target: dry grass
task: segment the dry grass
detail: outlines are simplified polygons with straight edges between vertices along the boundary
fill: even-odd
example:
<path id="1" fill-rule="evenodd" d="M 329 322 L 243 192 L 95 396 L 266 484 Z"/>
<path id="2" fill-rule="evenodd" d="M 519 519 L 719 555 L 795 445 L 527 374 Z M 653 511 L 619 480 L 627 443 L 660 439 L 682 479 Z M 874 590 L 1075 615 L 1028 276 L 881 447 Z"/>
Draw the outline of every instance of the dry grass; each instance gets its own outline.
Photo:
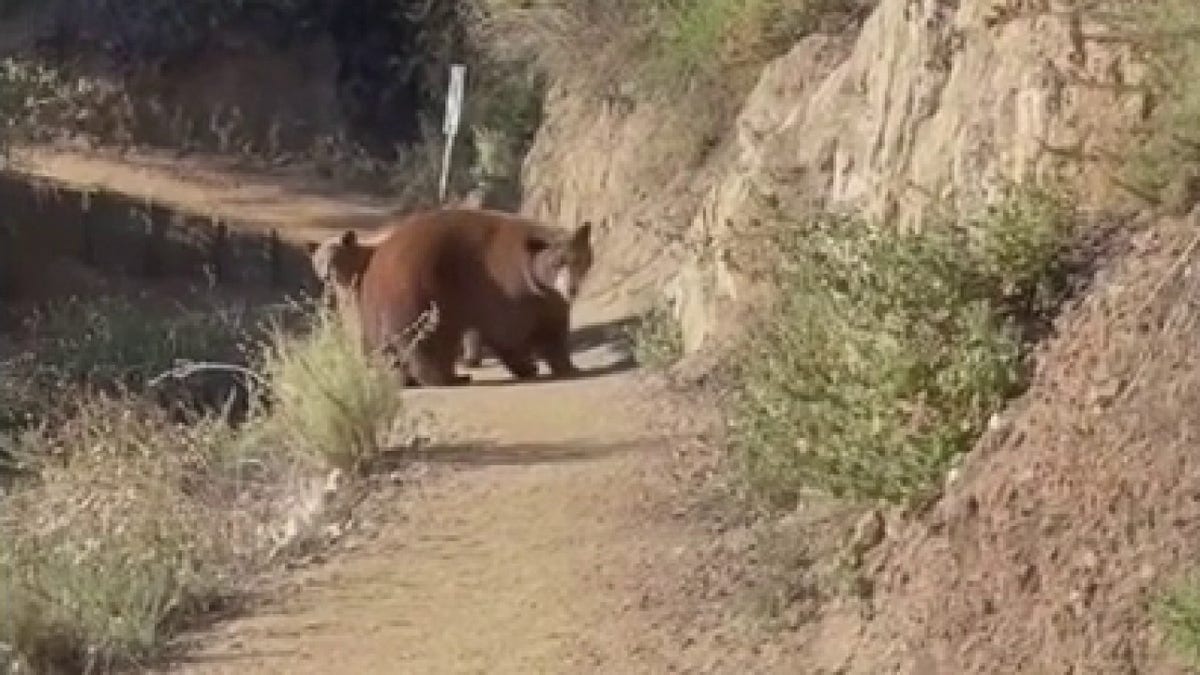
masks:
<path id="1" fill-rule="evenodd" d="M 343 470 L 358 472 L 366 468 L 384 447 L 401 410 L 400 392 L 401 380 L 383 360 L 363 352 L 357 332 L 348 328 L 337 313 L 322 309 L 318 311 L 309 334 L 299 341 L 275 327 L 264 351 L 263 376 L 274 399 L 271 409 L 262 422 L 263 429 L 286 447 Z"/>
<path id="2" fill-rule="evenodd" d="M 245 423 L 233 428 L 220 416 L 191 416 L 184 423 L 135 387 L 140 377 L 106 395 L 64 384 L 51 416 L 56 422 L 17 429 L 7 436 L 10 472 L 0 528 L 5 546 L 0 549 L 0 588 L 10 602 L 0 620 L 0 640 L 39 672 L 97 672 L 144 664 L 162 655 L 174 633 L 243 595 L 254 576 L 280 551 L 292 551 L 291 543 L 306 538 L 318 520 L 311 511 L 330 467 L 360 468 L 378 452 L 400 414 L 397 379 L 388 370 L 374 368 L 331 311 L 319 311 L 308 331 L 296 336 L 274 326 L 251 380 L 265 387 L 272 404 L 253 408 Z M 138 372 L 160 365 L 161 347 L 138 353 L 118 339 L 116 351 L 86 350 L 72 356 L 71 367 L 87 371 L 86 357 L 104 363 L 118 353 L 122 367 Z"/>
<path id="3" fill-rule="evenodd" d="M 244 566 L 253 563 L 255 526 L 250 512 L 230 508 L 237 492 L 236 477 L 226 462 L 234 440 L 227 426 L 208 420 L 189 426 L 175 425 L 159 410 L 123 399 L 100 397 L 79 402 L 73 419 L 64 427 L 26 434 L 18 444 L 18 455 L 35 478 L 20 482 L 5 501 L 2 528 L 5 545 L 0 552 L 0 584 L 11 603 L 0 626 L 0 638 L 36 667 L 73 672 L 91 672 L 135 664 L 159 654 L 168 632 L 238 591 Z"/>
<path id="4" fill-rule="evenodd" d="M 566 2 L 524 2 L 517 0 L 478 0 L 483 38 L 498 56 L 512 60 L 529 59 L 554 79 L 608 94 L 640 89 L 645 93 L 672 95 L 695 88 L 728 87 L 733 76 L 750 74 L 792 46 L 800 37 L 818 30 L 836 30 L 844 27 L 874 2 L 855 0 L 573 0 Z"/>

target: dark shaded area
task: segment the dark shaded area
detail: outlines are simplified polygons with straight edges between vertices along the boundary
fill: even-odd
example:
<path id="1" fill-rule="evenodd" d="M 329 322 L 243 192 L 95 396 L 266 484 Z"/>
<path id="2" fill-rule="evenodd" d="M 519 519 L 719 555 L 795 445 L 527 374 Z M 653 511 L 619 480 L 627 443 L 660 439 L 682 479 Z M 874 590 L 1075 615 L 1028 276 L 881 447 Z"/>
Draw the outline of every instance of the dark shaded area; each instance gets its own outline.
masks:
<path id="1" fill-rule="evenodd" d="M 582 351 L 606 345 L 613 345 L 623 352 L 632 352 L 632 346 L 630 332 L 639 322 L 639 317 L 629 317 L 606 322 L 596 323 L 582 326 L 573 331 L 571 338 L 571 343 L 573 351 Z"/>
<path id="2" fill-rule="evenodd" d="M 195 71 L 197 64 L 209 64 L 226 56 L 254 59 L 257 55 L 282 55 L 293 60 L 295 85 L 330 68 L 334 82 L 316 82 L 335 89 L 341 124 L 349 138 L 380 159 L 393 159 L 396 146 L 408 144 L 420 137 L 419 111 L 440 107 L 446 79 L 446 67 L 465 40 L 456 4 L 421 0 L 195 0 L 57 0 L 46 12 L 32 41 L 37 58 L 71 72 L 109 75 L 125 83 L 141 141 L 167 143 L 165 123 L 175 105 L 182 104 L 193 118 L 196 134 L 212 136 L 210 113 L 236 106 L 260 142 L 272 123 L 283 121 L 285 144 L 299 150 L 317 134 L 333 132 L 315 111 L 303 110 L 303 92 L 278 91 L 286 83 L 262 82 L 263 91 L 238 93 L 239 100 L 200 102 L 176 89 L 182 80 L 205 77 Z M 336 59 L 336 64 L 309 63 L 295 54 L 308 54 L 313 45 L 331 43 L 332 55 L 316 49 L 317 60 Z"/>
<path id="3" fill-rule="evenodd" d="M 528 443 L 507 444 L 481 443 L 442 444 L 414 449 L 405 448 L 392 450 L 385 453 L 379 464 L 378 470 L 391 471 L 414 462 L 420 462 L 478 467 L 495 466 L 523 466 L 593 461 L 619 454 L 667 446 L 681 442 L 679 437 L 664 437 L 631 442 L 627 441 L 612 443 Z"/>
<path id="4" fill-rule="evenodd" d="M 257 227 L 230 227 L 229 223 L 105 191 L 88 192 L 21 175 L 0 173 L 0 309 L 19 302 L 41 302 L 77 295 L 95 296 L 107 279 L 164 282 L 172 280 L 218 285 L 262 287 L 282 292 L 315 292 L 319 290 L 304 248 L 282 241 L 276 231 Z"/>
<path id="5" fill-rule="evenodd" d="M 112 394 L 140 393 L 169 411 L 181 422 L 195 415 L 220 413 L 234 425 L 244 421 L 253 403 L 268 405 L 242 372 L 217 369 L 188 372 L 179 377 L 160 377 L 173 366 L 160 349 L 152 361 L 133 363 L 123 347 L 113 354 L 103 340 L 125 341 L 132 352 L 140 340 L 162 341 L 175 334 L 173 358 L 247 366 L 245 349 L 261 337 L 262 321 L 275 320 L 286 330 L 302 328 L 311 317 L 299 302 L 319 291 L 308 257 L 301 247 L 283 242 L 275 231 L 244 228 L 114 193 L 86 192 L 14 173 L 0 173 L 0 327 L 6 350 L 0 374 L 11 391 L 0 389 L 0 432 L 39 423 L 58 407 L 61 388 L 69 386 Z M 86 354 L 100 348 L 110 361 L 90 362 Z M 134 330 L 139 316 L 154 323 Z M 60 318 L 48 324 L 46 311 L 52 309 Z M 0 466 L 6 455 L 0 446 Z"/>

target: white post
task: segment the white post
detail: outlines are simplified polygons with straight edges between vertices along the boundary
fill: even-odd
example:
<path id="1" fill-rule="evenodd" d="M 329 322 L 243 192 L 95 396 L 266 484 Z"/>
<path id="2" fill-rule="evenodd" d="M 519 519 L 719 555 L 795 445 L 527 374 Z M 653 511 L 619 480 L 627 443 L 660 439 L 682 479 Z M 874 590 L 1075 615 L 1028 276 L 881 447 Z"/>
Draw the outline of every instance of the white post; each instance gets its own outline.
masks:
<path id="1" fill-rule="evenodd" d="M 462 108 L 466 67 L 461 64 L 452 64 L 450 70 L 450 77 L 443 131 L 446 137 L 439 187 L 439 203 L 445 203 L 447 196 L 448 178 L 454 141 L 458 131 Z"/>

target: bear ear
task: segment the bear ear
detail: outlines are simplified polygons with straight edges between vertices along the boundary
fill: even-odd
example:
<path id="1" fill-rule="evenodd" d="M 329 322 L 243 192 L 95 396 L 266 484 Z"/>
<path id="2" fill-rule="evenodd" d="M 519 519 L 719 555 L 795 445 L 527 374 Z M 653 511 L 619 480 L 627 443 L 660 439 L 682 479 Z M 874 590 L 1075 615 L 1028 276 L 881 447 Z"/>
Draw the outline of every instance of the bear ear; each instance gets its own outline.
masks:
<path id="1" fill-rule="evenodd" d="M 570 244 L 573 250 L 583 250 L 592 244 L 592 221 L 587 220 L 580 226 L 575 229 L 575 234 L 571 234 L 571 239 Z"/>
<path id="2" fill-rule="evenodd" d="M 343 247 L 351 248 L 357 246 L 357 233 L 353 230 L 346 230 L 342 236 L 340 242 Z"/>

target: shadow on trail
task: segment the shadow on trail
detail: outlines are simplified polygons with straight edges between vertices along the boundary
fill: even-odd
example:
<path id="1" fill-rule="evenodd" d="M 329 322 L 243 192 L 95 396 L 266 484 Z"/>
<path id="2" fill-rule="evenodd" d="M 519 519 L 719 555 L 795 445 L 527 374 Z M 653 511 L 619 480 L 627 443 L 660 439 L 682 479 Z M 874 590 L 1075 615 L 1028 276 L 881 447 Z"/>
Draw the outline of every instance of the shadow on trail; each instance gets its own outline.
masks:
<path id="1" fill-rule="evenodd" d="M 255 650 L 251 649 L 243 652 L 228 654 L 186 654 L 171 658 L 164 663 L 168 666 L 175 667 L 193 665 L 216 664 L 230 664 L 242 661 L 249 661 L 267 658 L 277 658 L 293 656 L 298 653 L 299 649 L 289 650 Z"/>
<path id="2" fill-rule="evenodd" d="M 580 351 L 607 346 L 615 349 L 624 354 L 631 352 L 632 348 L 631 340 L 629 336 L 631 329 L 637 325 L 639 319 L 635 317 L 629 317 L 610 321 L 585 325 L 575 329 L 571 336 L 571 346 L 574 351 Z"/>
<path id="3" fill-rule="evenodd" d="M 573 354 L 594 349 L 609 348 L 616 356 L 615 360 L 603 366 L 583 368 L 574 376 L 552 376 L 544 372 L 529 380 L 516 380 L 491 356 L 485 359 L 486 367 L 499 369 L 503 373 L 499 379 L 474 379 L 471 383 L 461 386 L 480 387 L 516 386 L 543 383 L 583 380 L 621 373 L 635 369 L 639 365 L 633 353 L 629 330 L 637 323 L 637 318 L 626 318 L 607 322 L 585 325 L 573 331 L 570 341 Z"/>
<path id="4" fill-rule="evenodd" d="M 594 461 L 620 454 L 654 448 L 677 442 L 677 438 L 660 437 L 641 440 L 630 440 L 612 443 L 574 443 L 570 442 L 505 444 L 488 442 L 439 444 L 415 449 L 397 449 L 385 452 L 379 463 L 379 470 L 390 471 L 417 462 L 478 467 L 497 466 L 526 466 Z"/>
<path id="5" fill-rule="evenodd" d="M 572 376 L 553 376 L 543 373 L 537 377 L 525 380 L 514 379 L 499 363 L 495 366 L 502 371 L 501 379 L 474 379 L 471 383 L 455 386 L 473 388 L 523 386 L 538 384 L 584 380 L 622 373 L 636 368 L 638 364 L 631 355 L 622 355 L 619 359 L 607 365 L 590 368 L 581 368 L 579 374 Z"/>

